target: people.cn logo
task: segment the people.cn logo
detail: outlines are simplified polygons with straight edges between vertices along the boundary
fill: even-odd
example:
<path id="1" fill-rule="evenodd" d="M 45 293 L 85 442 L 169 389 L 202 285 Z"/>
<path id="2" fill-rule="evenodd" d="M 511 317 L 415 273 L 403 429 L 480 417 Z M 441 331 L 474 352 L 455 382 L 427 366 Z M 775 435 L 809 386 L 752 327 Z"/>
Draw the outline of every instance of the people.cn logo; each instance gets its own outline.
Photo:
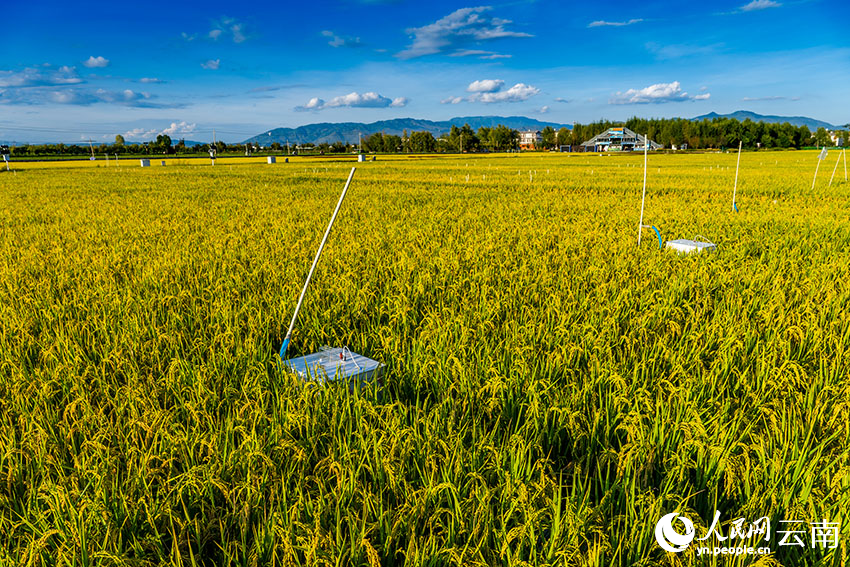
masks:
<path id="1" fill-rule="evenodd" d="M 694 525 L 687 517 L 679 515 L 677 511 L 666 515 L 661 518 L 656 525 L 655 530 L 655 537 L 658 544 L 664 549 L 669 552 L 677 553 L 685 550 L 695 537 L 695 530 Z M 684 533 L 679 533 L 673 526 L 673 522 L 678 517 L 679 521 L 684 527 Z"/>

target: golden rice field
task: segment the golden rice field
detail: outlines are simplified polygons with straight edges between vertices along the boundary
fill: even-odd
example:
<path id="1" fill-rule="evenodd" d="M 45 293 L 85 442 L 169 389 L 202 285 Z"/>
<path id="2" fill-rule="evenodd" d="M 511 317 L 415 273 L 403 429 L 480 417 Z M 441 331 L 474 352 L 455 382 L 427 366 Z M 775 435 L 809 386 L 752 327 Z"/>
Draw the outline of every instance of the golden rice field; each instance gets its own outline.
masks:
<path id="1" fill-rule="evenodd" d="M 670 239 L 701 235 L 719 246 L 715 254 L 692 257 L 661 251 L 651 231 L 636 248 L 643 156 L 566 155 L 382 157 L 359 166 L 299 318 L 289 355 L 342 345 L 387 364 L 383 387 L 350 392 L 345 385 L 306 386 L 280 369 L 277 353 L 306 273 L 354 158 L 297 158 L 272 166 L 258 159 L 184 160 L 140 169 L 138 161 L 20 164 L 0 174 L 0 544 L 0 565 L 21 566 L 446 566 L 849 565 L 850 551 L 850 187 L 840 170 L 828 188 L 835 152 L 822 164 L 817 186 L 811 190 L 817 152 L 743 153 L 736 214 L 730 210 L 736 154 L 650 155 L 645 219 Z M 654 529 L 661 516 L 678 510 L 704 533 L 718 509 L 724 534 L 735 518 L 840 522 L 840 538 L 835 547 L 788 547 L 771 538 L 767 556 L 699 556 L 695 545 L 671 554 L 657 545 Z"/>

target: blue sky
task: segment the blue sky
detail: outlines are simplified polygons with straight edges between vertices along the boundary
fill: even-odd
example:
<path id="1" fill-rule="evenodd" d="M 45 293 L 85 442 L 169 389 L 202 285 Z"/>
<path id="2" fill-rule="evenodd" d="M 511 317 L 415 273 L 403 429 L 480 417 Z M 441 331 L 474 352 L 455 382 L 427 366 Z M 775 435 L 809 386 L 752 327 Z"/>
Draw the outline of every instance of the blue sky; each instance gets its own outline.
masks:
<path id="1" fill-rule="evenodd" d="M 268 4 L 227 2 L 70 3 L 66 2 L 13 3 L 5 5 L 0 49 L 0 141 L 111 141 L 118 132 L 130 140 L 150 139 L 161 133 L 203 141 L 211 138 L 213 127 L 220 139 L 235 142 L 272 128 L 319 122 L 365 122 L 402 117 L 438 120 L 471 115 L 523 115 L 559 123 L 585 122 L 605 118 L 694 116 L 712 111 L 724 113 L 742 109 L 767 114 L 809 116 L 837 124 L 850 123 L 850 3 L 846 0 L 784 0 L 593 2 L 516 1 L 484 3 L 391 0 L 319 1 Z"/>

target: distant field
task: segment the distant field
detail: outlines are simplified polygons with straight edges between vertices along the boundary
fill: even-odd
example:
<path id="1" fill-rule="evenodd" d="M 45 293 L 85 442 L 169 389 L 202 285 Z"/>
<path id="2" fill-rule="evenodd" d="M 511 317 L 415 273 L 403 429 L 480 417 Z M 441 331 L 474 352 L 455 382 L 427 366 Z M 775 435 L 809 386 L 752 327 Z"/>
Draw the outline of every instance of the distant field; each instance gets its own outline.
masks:
<path id="1" fill-rule="evenodd" d="M 652 232 L 636 247 L 643 155 L 384 156 L 360 165 L 350 156 L 298 158 L 272 166 L 261 158 L 220 158 L 213 168 L 199 160 L 151 159 L 150 169 L 125 161 L 18 163 L 0 174 L 0 537 L 0 565 L 618 565 L 848 565 L 850 559 L 850 188 L 840 168 L 827 188 L 837 155 L 831 151 L 812 190 L 817 151 L 743 153 L 736 214 L 730 210 L 736 154 L 650 155 L 645 223 L 657 225 L 666 239 L 702 236 L 718 245 L 716 254 L 690 258 L 661 251 Z M 840 522 L 840 538 L 835 548 L 772 546 L 769 556 L 698 556 L 695 544 L 679 554 L 667 553 L 655 542 L 655 523 L 668 512 L 683 512 L 703 534 L 719 509 L 724 535 L 735 518 Z M 359 166 L 299 319 L 290 356 L 341 344 L 388 365 L 383 388 L 351 393 L 344 386 L 306 387 L 278 369 L 278 349 L 312 258 L 350 167 Z"/>

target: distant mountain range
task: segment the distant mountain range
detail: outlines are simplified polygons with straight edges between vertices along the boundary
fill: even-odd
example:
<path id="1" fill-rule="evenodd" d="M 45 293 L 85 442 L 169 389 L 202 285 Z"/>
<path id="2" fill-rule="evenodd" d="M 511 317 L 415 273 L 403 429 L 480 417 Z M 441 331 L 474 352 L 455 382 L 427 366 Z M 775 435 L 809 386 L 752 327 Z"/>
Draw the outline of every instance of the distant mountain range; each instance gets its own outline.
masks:
<path id="1" fill-rule="evenodd" d="M 474 131 L 483 126 L 488 127 L 502 125 L 518 130 L 539 130 L 549 125 L 558 130 L 562 127 L 571 128 L 571 125 L 542 121 L 521 116 L 502 117 L 498 116 L 470 116 L 452 118 L 446 121 L 435 121 L 420 119 L 404 118 L 368 123 L 321 123 L 305 125 L 295 128 L 278 128 L 270 130 L 247 139 L 242 143 L 254 143 L 264 146 L 277 142 L 281 144 L 332 143 L 339 141 L 357 144 L 360 134 L 365 137 L 378 131 L 388 135 L 402 135 L 403 132 L 426 131 L 430 132 L 436 137 L 449 131 L 453 125 L 460 127 L 467 123 Z"/>
<path id="2" fill-rule="evenodd" d="M 820 126 L 830 130 L 843 128 L 826 122 L 807 117 L 797 116 L 792 117 L 786 116 L 762 115 L 747 111 L 740 110 L 727 114 L 718 114 L 714 112 L 695 117 L 691 120 L 698 120 L 720 118 L 729 118 L 736 119 L 742 122 L 747 119 L 757 122 L 778 123 L 783 123 L 787 122 L 795 126 L 806 126 L 812 131 L 816 131 Z"/>
<path id="3" fill-rule="evenodd" d="M 249 138 L 241 143 L 253 143 L 263 146 L 267 146 L 275 142 L 282 144 L 306 144 L 333 143 L 339 141 L 357 143 L 360 134 L 364 137 L 377 132 L 392 135 L 400 135 L 404 132 L 427 131 L 437 137 L 450 131 L 452 125 L 460 127 L 467 123 L 474 131 L 482 126 L 491 127 L 502 125 L 518 130 L 540 130 L 549 125 L 557 130 L 563 127 L 570 129 L 573 125 L 543 121 L 522 116 L 469 116 L 453 118 L 445 121 L 434 121 L 422 119 L 403 118 L 367 123 L 348 122 L 340 123 L 322 123 L 310 124 L 293 128 L 275 128 Z M 848 126 L 836 126 L 826 122 L 807 117 L 795 117 L 762 115 L 748 111 L 737 111 L 729 114 L 718 114 L 714 112 L 692 118 L 692 120 L 727 118 L 775 123 L 787 122 L 796 126 L 806 125 L 812 132 L 821 127 L 832 129 L 840 129 Z"/>

